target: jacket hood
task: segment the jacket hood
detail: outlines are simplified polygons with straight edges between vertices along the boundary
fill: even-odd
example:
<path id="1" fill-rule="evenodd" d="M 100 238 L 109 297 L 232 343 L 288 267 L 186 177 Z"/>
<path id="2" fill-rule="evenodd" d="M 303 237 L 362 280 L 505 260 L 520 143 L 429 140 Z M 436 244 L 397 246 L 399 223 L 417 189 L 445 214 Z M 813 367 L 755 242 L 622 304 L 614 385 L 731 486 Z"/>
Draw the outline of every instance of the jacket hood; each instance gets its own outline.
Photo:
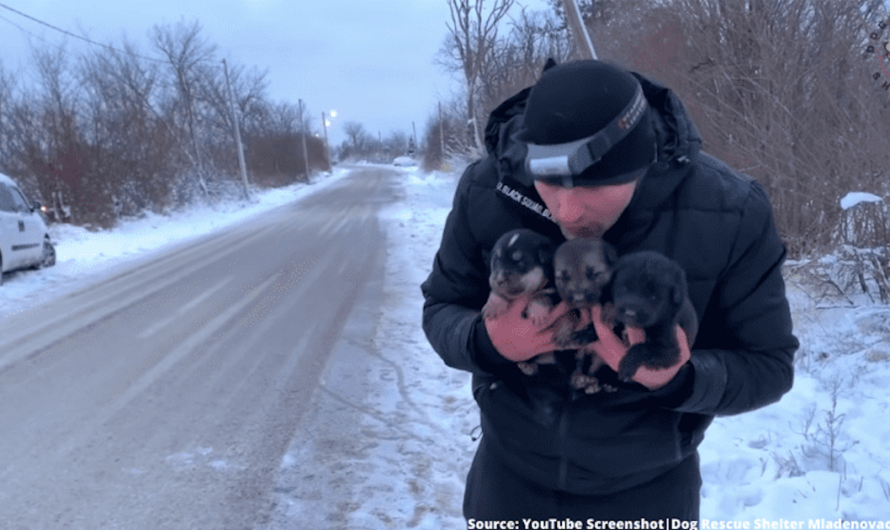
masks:
<path id="1" fill-rule="evenodd" d="M 496 156 L 499 180 L 506 176 L 514 180 L 516 172 L 525 172 L 525 160 L 527 152 L 526 144 L 513 138 L 520 129 L 523 122 L 523 117 L 531 87 L 527 87 L 501 104 L 490 114 L 485 131 L 485 145 L 490 156 Z"/>

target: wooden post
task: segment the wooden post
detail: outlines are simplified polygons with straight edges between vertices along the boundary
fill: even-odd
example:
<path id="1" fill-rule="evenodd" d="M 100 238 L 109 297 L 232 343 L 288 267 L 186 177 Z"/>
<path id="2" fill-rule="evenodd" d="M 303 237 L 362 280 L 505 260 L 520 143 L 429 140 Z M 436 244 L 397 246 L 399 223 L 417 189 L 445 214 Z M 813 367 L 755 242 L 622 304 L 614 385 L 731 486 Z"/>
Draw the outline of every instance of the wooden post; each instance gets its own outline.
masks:
<path id="1" fill-rule="evenodd" d="M 240 133 L 240 128 L 233 95 L 231 88 L 225 59 L 223 59 L 224 71 L 234 127 L 234 132 L 242 181 L 243 182 L 245 198 L 249 200 L 250 198 L 249 185 L 244 157 L 243 148 Z"/>
<path id="2" fill-rule="evenodd" d="M 303 107 L 302 98 L 298 100 L 299 110 L 299 114 L 303 153 L 305 163 L 306 173 L 306 181 L 308 182 L 310 177 L 309 168 L 308 154 L 306 142 L 306 134 L 302 111 Z"/>
<path id="3" fill-rule="evenodd" d="M 568 25 L 570 29 L 577 54 L 583 59 L 598 59 L 592 43 L 584 25 L 579 8 L 574 0 L 562 0 L 567 20 Z"/>

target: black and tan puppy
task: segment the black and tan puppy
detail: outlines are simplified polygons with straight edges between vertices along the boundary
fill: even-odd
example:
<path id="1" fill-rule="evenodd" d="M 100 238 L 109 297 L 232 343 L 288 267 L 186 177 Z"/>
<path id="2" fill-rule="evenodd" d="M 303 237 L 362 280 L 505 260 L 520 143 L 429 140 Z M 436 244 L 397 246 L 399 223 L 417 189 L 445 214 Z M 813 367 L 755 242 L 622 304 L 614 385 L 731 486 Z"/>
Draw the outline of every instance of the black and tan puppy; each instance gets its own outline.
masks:
<path id="1" fill-rule="evenodd" d="M 687 284 L 684 270 L 678 263 L 657 252 L 642 251 L 622 256 L 614 268 L 610 282 L 603 296 L 603 309 L 604 321 L 608 324 L 621 322 L 627 327 L 642 328 L 645 332 L 645 342 L 632 346 L 620 363 L 618 373 L 620 379 L 629 382 L 641 365 L 656 369 L 668 368 L 679 361 L 680 351 L 676 336 L 675 325 L 679 324 L 686 333 L 690 349 L 694 342 L 698 327 L 697 316 L 687 294 Z"/>
<path id="2" fill-rule="evenodd" d="M 531 298 L 524 314 L 538 326 L 544 320 L 556 303 L 556 292 L 553 286 L 553 258 L 557 245 L 554 240 L 528 229 L 515 229 L 505 233 L 496 242 L 491 252 L 489 281 L 491 293 L 482 311 L 483 318 L 487 319 L 494 318 L 503 313 L 512 301 L 521 296 L 528 294 Z M 527 375 L 534 375 L 537 371 L 537 364 L 552 364 L 554 359 L 552 354 L 544 354 L 528 362 L 518 363 L 520 370 Z"/>
<path id="3" fill-rule="evenodd" d="M 554 256 L 554 276 L 556 288 L 561 298 L 571 309 L 587 309 L 600 302 L 602 293 L 609 281 L 612 269 L 617 261 L 617 253 L 612 246 L 599 238 L 581 238 L 567 241 L 559 246 Z M 593 375 L 605 362 L 596 355 L 582 347 L 597 340 L 596 333 L 592 325 L 585 329 L 575 332 L 578 319 L 569 319 L 560 324 L 555 335 L 555 342 L 562 347 L 579 347 L 576 355 L 577 367 L 570 379 L 573 387 L 591 394 L 603 389 L 613 390 L 612 387 L 601 386 L 597 378 Z"/>
<path id="4" fill-rule="evenodd" d="M 580 238 L 564 242 L 557 248 L 553 261 L 555 286 L 560 297 L 570 308 L 577 309 L 589 308 L 598 303 L 604 288 L 608 283 L 611 276 L 611 271 L 617 261 L 617 253 L 611 245 L 599 238 Z M 557 342 L 566 345 L 573 342 L 571 335 L 565 336 L 565 328 L 558 333 Z M 595 335 L 586 343 L 596 341 Z"/>
<path id="5" fill-rule="evenodd" d="M 538 323 L 554 306 L 553 271 L 552 265 L 556 244 L 552 239 L 528 229 L 515 229 L 505 233 L 496 242 L 491 252 L 489 284 L 492 291 L 482 311 L 483 318 L 495 318 L 504 312 L 512 301 L 523 295 L 531 296 L 529 306 L 526 310 L 527 316 Z"/>

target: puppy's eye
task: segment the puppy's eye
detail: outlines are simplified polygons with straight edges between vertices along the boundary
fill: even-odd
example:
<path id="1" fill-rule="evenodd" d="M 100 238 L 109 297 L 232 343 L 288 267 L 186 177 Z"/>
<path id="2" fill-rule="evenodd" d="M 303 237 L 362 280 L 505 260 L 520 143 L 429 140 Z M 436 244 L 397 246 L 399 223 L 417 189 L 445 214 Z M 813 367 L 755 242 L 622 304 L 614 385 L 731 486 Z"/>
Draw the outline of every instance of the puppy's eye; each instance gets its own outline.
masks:
<path id="1" fill-rule="evenodd" d="M 511 257 L 514 261 L 519 262 L 522 258 L 523 254 L 522 252 L 517 250 L 513 253 Z"/>

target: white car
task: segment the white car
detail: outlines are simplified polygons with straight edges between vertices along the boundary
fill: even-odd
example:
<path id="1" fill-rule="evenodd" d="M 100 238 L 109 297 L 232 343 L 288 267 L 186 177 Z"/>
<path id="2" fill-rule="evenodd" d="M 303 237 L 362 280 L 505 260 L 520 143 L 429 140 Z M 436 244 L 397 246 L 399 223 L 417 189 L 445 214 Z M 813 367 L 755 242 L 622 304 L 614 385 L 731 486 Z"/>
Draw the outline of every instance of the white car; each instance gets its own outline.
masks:
<path id="1" fill-rule="evenodd" d="M 416 166 L 416 161 L 412 157 L 406 156 L 400 156 L 395 158 L 393 164 L 397 167 L 407 167 Z"/>
<path id="2" fill-rule="evenodd" d="M 46 225 L 39 210 L 39 203 L 30 203 L 13 180 L 0 172 L 0 284 L 2 284 L 2 274 L 8 271 L 27 267 L 38 268 L 55 265 L 56 254 Z"/>

